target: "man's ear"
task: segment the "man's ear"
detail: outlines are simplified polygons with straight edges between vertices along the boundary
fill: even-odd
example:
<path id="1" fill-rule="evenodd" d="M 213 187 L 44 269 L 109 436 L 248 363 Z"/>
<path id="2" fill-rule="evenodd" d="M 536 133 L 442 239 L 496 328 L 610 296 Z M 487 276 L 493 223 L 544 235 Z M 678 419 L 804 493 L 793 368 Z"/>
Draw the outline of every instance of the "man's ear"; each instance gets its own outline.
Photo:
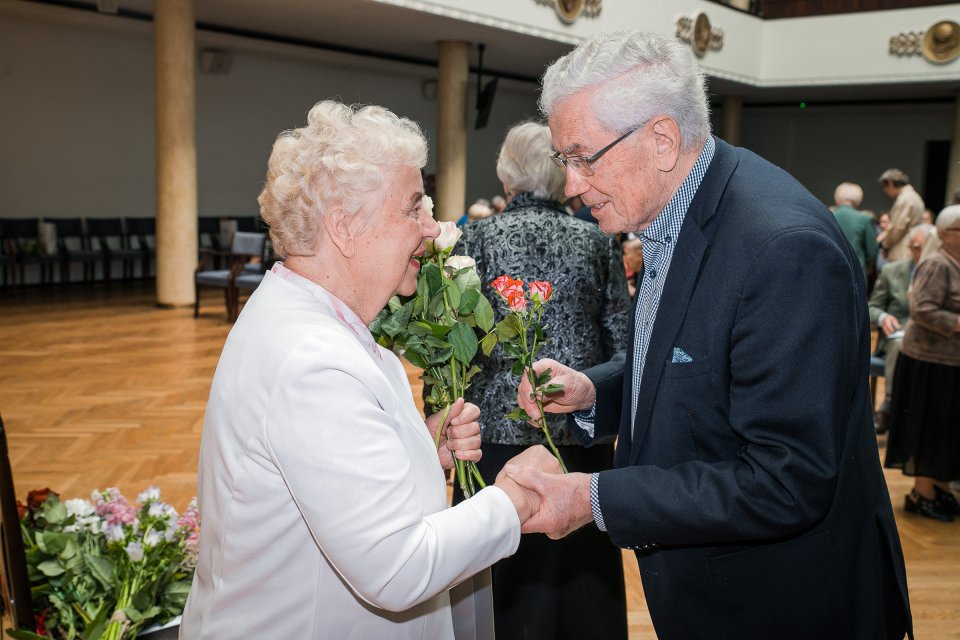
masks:
<path id="1" fill-rule="evenodd" d="M 356 251 L 356 240 L 353 225 L 353 216 L 344 211 L 339 205 L 326 211 L 322 217 L 322 223 L 329 238 L 343 256 L 347 258 L 353 258 Z"/>
<path id="2" fill-rule="evenodd" d="M 660 171 L 669 172 L 675 168 L 680 157 L 681 139 L 679 127 L 675 120 L 668 116 L 659 116 L 654 121 L 652 126 L 655 148 L 655 165 Z"/>

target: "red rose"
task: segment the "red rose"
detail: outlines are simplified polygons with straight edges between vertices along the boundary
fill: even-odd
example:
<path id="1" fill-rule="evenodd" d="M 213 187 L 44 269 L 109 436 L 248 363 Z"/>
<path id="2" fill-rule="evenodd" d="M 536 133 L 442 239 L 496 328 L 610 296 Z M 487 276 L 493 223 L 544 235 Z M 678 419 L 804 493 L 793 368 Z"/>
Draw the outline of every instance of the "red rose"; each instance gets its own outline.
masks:
<path id="1" fill-rule="evenodd" d="M 29 491 L 27 499 L 27 505 L 31 512 L 39 510 L 46 501 L 51 493 L 58 495 L 48 487 L 46 488 Z"/>
<path id="2" fill-rule="evenodd" d="M 503 275 L 491 282 L 491 286 L 499 295 L 504 295 L 504 291 L 513 281 L 513 279 L 506 275 Z"/>
<path id="3" fill-rule="evenodd" d="M 507 297 L 508 304 L 511 310 L 516 312 L 525 310 L 527 305 L 527 301 L 522 288 L 511 290 Z"/>
<path id="4" fill-rule="evenodd" d="M 531 298 L 538 299 L 542 302 L 547 302 L 550 298 L 552 294 L 552 283 L 545 281 L 534 281 L 529 286 Z"/>

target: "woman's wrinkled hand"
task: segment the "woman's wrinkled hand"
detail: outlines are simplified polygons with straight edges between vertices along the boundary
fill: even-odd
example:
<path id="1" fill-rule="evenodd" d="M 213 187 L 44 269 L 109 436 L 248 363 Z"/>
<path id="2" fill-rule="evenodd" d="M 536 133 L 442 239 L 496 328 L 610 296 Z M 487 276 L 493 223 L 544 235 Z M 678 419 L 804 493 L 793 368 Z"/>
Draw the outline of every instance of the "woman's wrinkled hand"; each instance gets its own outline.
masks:
<path id="1" fill-rule="evenodd" d="M 451 406 L 445 423 L 440 435 L 438 455 L 442 468 L 447 469 L 454 467 L 453 455 L 460 460 L 478 462 L 482 457 L 479 419 L 480 411 L 476 405 L 466 402 L 462 398 L 458 398 Z M 432 437 L 436 440 L 436 432 L 444 412 L 440 411 L 427 418 L 426 425 Z"/>

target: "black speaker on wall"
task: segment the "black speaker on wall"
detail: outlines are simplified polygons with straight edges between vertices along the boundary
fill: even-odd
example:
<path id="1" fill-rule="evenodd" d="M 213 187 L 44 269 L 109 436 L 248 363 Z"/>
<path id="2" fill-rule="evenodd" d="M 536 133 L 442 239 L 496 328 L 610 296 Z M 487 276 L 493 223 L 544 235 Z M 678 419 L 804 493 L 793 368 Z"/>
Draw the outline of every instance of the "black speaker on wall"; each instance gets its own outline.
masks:
<path id="1" fill-rule="evenodd" d="M 483 55 L 485 48 L 485 44 L 478 44 L 479 58 L 477 70 L 477 98 L 476 102 L 477 116 L 475 123 L 475 129 L 478 130 L 486 127 L 488 122 L 494 99 L 497 87 L 498 79 L 495 77 L 484 85 L 483 82 Z"/>

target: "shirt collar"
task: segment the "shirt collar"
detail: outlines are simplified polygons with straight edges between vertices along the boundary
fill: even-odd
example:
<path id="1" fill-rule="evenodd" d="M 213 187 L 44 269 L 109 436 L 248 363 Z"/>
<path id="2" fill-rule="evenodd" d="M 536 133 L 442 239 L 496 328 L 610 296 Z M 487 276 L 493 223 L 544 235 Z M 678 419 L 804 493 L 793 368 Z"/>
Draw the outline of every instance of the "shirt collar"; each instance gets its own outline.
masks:
<path id="1" fill-rule="evenodd" d="M 676 237 L 691 203 L 697 191 L 715 152 L 716 144 L 713 136 L 709 136 L 706 143 L 692 169 L 680 187 L 654 221 L 644 230 L 639 234 L 642 240 L 660 243 L 669 242 Z"/>
<path id="2" fill-rule="evenodd" d="M 290 283 L 304 290 L 331 309 L 338 320 L 351 331 L 366 348 L 379 359 L 381 355 L 379 349 L 368 328 L 352 309 L 348 307 L 345 303 L 318 284 L 286 268 L 282 262 L 278 261 L 274 265 L 271 270 L 273 274 Z"/>

